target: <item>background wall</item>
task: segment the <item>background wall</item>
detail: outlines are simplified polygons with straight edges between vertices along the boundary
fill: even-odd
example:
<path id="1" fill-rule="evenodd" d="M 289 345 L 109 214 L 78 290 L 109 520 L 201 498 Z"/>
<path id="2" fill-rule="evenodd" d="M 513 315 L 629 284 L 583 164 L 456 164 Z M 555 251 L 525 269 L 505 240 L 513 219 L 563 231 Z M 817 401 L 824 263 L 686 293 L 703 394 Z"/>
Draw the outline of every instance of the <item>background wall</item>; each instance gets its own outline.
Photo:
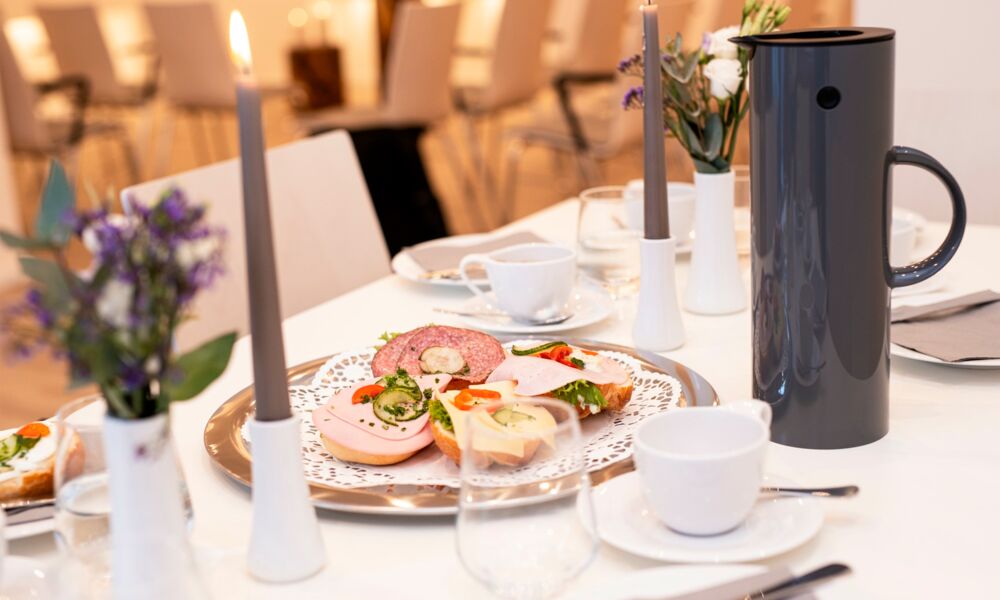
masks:
<path id="1" fill-rule="evenodd" d="M 884 26 L 896 29 L 895 143 L 918 148 L 935 156 L 955 175 L 966 195 L 970 221 L 1000 224 L 1000 203 L 998 197 L 1000 174 L 1000 120 L 996 116 L 1000 101 L 1000 79 L 997 66 L 996 27 L 1000 19 L 1000 3 L 996 0 L 953 0 L 943 3 L 938 0 L 854 0 L 854 22 L 859 25 Z M 931 219 L 947 219 L 950 213 L 947 196 L 935 178 L 914 168 L 897 168 L 894 180 L 896 204 L 920 211 Z"/>

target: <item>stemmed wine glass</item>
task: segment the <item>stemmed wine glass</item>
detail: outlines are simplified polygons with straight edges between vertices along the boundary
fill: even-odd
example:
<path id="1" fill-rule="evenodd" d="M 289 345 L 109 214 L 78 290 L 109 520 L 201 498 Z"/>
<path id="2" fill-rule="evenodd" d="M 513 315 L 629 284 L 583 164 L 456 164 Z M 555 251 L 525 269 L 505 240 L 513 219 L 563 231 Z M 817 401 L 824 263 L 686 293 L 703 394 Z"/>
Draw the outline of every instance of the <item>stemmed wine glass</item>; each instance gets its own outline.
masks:
<path id="1" fill-rule="evenodd" d="M 520 398 L 515 401 L 504 401 L 470 411 L 464 420 L 462 437 L 461 485 L 457 526 L 457 545 L 460 558 L 467 571 L 494 593 L 504 598 L 539 599 L 555 596 L 589 564 L 595 555 L 598 543 L 591 500 L 589 479 L 585 467 L 579 422 L 575 408 L 566 402 L 541 398 Z"/>

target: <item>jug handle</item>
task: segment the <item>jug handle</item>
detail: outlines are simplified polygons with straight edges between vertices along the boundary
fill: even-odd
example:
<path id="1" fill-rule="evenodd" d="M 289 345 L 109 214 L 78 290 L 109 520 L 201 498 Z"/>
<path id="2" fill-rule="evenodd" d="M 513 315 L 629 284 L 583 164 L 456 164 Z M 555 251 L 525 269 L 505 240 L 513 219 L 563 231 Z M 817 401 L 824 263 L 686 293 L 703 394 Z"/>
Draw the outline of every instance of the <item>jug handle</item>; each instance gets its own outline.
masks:
<path id="1" fill-rule="evenodd" d="M 937 273 L 951 260 L 958 248 L 964 235 L 966 223 L 966 207 L 963 194 L 956 180 L 942 164 L 928 154 L 913 148 L 902 146 L 895 146 L 889 150 L 886 159 L 886 182 L 885 191 L 889 191 L 889 168 L 895 164 L 906 164 L 918 166 L 934 174 L 946 187 L 951 199 L 953 211 L 950 228 L 944 241 L 931 255 L 917 262 L 901 267 L 892 267 L 888 261 L 888 239 L 883 245 L 883 257 L 888 285 L 892 288 L 909 286 L 925 280 Z M 885 197 L 886 218 L 888 222 L 888 208 L 890 199 Z M 884 230 L 884 236 L 888 237 L 889 225 Z"/>

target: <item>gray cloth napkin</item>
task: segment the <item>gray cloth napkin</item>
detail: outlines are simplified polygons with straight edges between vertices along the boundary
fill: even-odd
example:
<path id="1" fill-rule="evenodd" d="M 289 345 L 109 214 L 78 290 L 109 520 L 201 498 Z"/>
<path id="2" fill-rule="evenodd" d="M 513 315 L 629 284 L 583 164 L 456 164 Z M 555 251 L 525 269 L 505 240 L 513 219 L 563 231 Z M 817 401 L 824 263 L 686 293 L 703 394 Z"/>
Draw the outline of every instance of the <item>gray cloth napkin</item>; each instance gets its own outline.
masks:
<path id="1" fill-rule="evenodd" d="M 457 269 L 462 258 L 468 254 L 477 253 L 488 253 L 503 248 L 524 243 L 543 243 L 548 241 L 531 232 L 521 231 L 488 240 L 484 242 L 460 246 L 434 244 L 422 247 L 408 249 L 407 252 L 414 261 L 427 272 L 451 269 Z"/>
<path id="2" fill-rule="evenodd" d="M 1000 358 L 1000 294 L 989 289 L 929 305 L 900 307 L 891 312 L 891 336 L 892 342 L 915 351 L 950 362 Z"/>

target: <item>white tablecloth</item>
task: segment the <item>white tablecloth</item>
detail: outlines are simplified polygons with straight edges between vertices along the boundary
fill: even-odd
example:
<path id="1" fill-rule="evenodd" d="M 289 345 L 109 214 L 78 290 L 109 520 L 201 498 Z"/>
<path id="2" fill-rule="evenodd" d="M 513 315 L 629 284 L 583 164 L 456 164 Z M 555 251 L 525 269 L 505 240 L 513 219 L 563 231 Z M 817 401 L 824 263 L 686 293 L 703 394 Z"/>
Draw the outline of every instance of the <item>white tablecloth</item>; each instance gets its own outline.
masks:
<path id="1" fill-rule="evenodd" d="M 891 379 L 891 431 L 884 439 L 864 447 L 832 451 L 803 450 L 771 444 L 767 470 L 805 485 L 859 484 L 863 492 L 853 500 L 826 502 L 826 525 L 813 542 L 765 564 L 788 564 L 797 571 L 835 560 L 851 564 L 855 575 L 823 588 L 820 598 L 924 598 L 995 597 L 1000 578 L 1000 382 L 1000 371 L 974 371 L 894 359 Z M 196 546 L 231 549 L 229 561 L 216 561 L 212 580 L 219 597 L 356 598 L 477 598 L 489 595 L 463 571 L 455 552 L 453 518 L 388 518 L 321 512 L 321 523 L 329 557 L 327 570 L 307 581 L 289 586 L 269 586 L 251 581 L 240 572 L 241 551 L 248 541 L 251 506 L 247 490 L 223 477 L 211 464 L 201 444 L 204 426 L 214 409 L 253 379 L 248 340 L 242 339 L 225 374 L 196 400 L 174 405 L 174 430 L 194 504 Z M 289 366 L 345 349 L 371 344 L 383 330 L 405 330 L 430 322 L 460 324 L 462 319 L 432 312 L 432 307 L 455 305 L 469 296 L 464 290 L 424 287 L 391 275 L 287 320 L 283 326 Z M 666 354 L 706 376 L 724 400 L 749 397 L 751 382 L 749 310 L 732 316 L 704 317 L 683 313 L 688 342 L 679 350 Z M 990 287 L 1000 291 L 1000 270 L 997 266 L 1000 227 L 969 226 L 961 250 L 941 275 L 948 277 L 948 292 L 966 292 Z M 603 545 L 595 562 L 571 587 L 575 591 L 637 569 L 660 565 Z M 576 205 L 566 201 L 514 224 L 556 241 L 571 242 Z M 631 306 L 623 306 L 615 318 L 571 333 L 577 336 L 630 345 Z M 50 560 L 56 553 L 50 536 L 13 542 L 11 552 Z M 925 232 L 922 249 L 943 237 L 946 226 L 932 223 Z M 679 263 L 679 281 L 684 282 L 687 260 Z"/>

